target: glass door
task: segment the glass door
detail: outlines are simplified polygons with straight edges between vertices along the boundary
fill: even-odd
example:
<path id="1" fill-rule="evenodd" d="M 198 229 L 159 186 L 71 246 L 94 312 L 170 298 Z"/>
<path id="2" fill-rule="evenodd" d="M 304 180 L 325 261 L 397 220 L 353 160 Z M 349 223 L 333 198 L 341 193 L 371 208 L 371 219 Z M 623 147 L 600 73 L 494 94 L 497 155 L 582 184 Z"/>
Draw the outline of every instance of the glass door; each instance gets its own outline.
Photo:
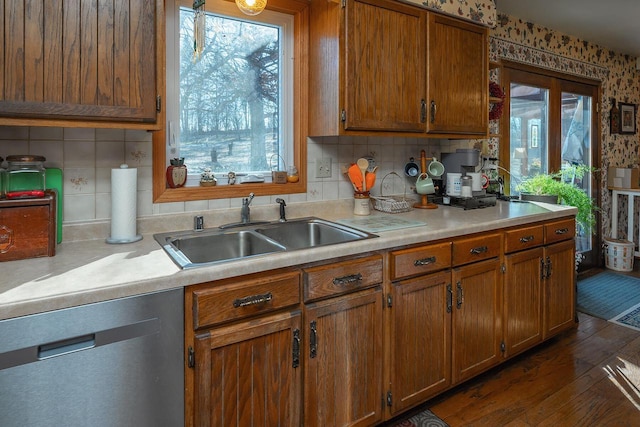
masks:
<path id="1" fill-rule="evenodd" d="M 518 65 L 504 67 L 502 80 L 506 90 L 509 108 L 509 122 L 502 124 L 501 134 L 507 136 L 501 140 L 500 153 L 501 165 L 509 172 L 505 179 L 505 192 L 516 196 L 518 183 L 540 173 L 563 172 L 563 179 L 572 182 L 594 198 L 598 197 L 593 175 L 587 173 L 582 178 L 571 173 L 572 166 L 599 167 L 596 159 L 597 131 L 595 107 L 597 101 L 598 85 L 562 78 L 556 74 Z M 600 258 L 598 237 L 579 227 L 576 242 L 576 250 L 584 255 L 581 270 L 595 265 Z"/>

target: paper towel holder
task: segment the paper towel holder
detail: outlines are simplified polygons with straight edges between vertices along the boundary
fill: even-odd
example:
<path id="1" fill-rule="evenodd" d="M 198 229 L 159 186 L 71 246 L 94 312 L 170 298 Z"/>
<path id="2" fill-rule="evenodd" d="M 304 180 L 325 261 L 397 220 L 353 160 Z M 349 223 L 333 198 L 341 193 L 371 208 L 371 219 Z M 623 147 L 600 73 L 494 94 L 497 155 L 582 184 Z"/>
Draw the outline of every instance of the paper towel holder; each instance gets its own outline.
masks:
<path id="1" fill-rule="evenodd" d="M 113 177 L 114 171 L 120 170 L 121 171 L 127 170 L 129 171 L 133 170 L 134 177 L 133 188 L 133 196 L 135 199 L 135 193 L 137 190 L 137 186 L 135 181 L 137 180 L 137 169 L 133 168 L 129 169 L 127 164 L 122 164 L 118 169 L 112 169 L 112 217 L 111 236 L 105 239 L 106 243 L 111 244 L 123 244 L 136 242 L 142 240 L 142 235 L 136 233 L 135 227 L 130 235 L 123 237 L 113 237 L 114 231 L 114 227 L 113 223 L 114 219 L 114 210 L 113 212 L 114 202 L 113 196 L 114 188 L 114 184 Z M 134 209 L 134 217 L 137 217 L 137 211 L 138 210 Z"/>

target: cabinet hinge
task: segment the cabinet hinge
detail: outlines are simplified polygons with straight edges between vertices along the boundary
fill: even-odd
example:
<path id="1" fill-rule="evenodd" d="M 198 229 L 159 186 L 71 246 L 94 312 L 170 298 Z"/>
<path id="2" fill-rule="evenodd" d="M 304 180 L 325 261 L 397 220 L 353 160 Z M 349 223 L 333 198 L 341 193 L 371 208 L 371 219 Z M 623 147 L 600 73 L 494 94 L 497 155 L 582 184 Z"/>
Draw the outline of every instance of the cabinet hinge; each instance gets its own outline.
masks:
<path id="1" fill-rule="evenodd" d="M 292 354 L 292 368 L 298 368 L 300 363 L 300 330 L 296 328 L 293 331 Z"/>
<path id="2" fill-rule="evenodd" d="M 501 265 L 501 271 L 504 275 L 506 272 L 506 266 L 503 262 Z"/>
<path id="3" fill-rule="evenodd" d="M 162 99 L 160 95 L 158 95 L 156 99 L 156 110 L 157 112 L 161 112 L 162 110 Z"/>
<path id="4" fill-rule="evenodd" d="M 189 346 L 188 351 L 187 359 L 188 367 L 191 368 L 195 368 L 195 352 L 193 348 L 194 347 Z"/>
<path id="5" fill-rule="evenodd" d="M 501 341 L 500 347 L 500 351 L 503 353 L 507 352 L 506 351 L 506 345 L 504 341 Z"/>
<path id="6" fill-rule="evenodd" d="M 392 405 L 392 394 L 390 390 L 389 392 L 388 390 L 386 399 L 387 403 L 387 406 L 391 407 Z"/>
<path id="7" fill-rule="evenodd" d="M 392 295 L 388 294 L 390 295 L 387 295 L 387 307 L 390 308 L 392 307 L 393 303 L 393 299 Z"/>
<path id="8" fill-rule="evenodd" d="M 346 112 L 343 108 L 343 110 L 341 110 L 341 114 L 340 118 L 343 123 L 347 122 L 346 121 Z"/>

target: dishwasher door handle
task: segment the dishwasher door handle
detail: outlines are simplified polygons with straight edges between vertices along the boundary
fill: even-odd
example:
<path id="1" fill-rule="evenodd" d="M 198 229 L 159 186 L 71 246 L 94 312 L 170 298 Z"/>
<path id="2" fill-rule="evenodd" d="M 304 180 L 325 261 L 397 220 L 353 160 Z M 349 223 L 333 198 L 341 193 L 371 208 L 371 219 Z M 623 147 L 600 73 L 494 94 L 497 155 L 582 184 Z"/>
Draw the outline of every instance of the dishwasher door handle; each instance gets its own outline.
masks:
<path id="1" fill-rule="evenodd" d="M 71 338 L 38 346 L 38 360 L 42 360 L 75 352 L 95 347 L 95 333 Z"/>
<path id="2" fill-rule="evenodd" d="M 27 347 L 0 353 L 0 370 L 44 360 L 102 346 L 158 333 L 161 330 L 160 319 L 156 318 L 151 318 L 145 320 L 99 331 Z"/>

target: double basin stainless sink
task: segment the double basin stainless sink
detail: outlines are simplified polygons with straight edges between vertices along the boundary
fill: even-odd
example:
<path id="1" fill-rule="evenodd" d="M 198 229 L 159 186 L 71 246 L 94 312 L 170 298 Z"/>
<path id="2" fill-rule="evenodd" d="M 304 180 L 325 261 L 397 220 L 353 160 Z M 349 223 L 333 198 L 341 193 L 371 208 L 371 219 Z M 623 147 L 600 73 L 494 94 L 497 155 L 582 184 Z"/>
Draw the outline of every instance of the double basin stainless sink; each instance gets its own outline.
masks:
<path id="1" fill-rule="evenodd" d="M 154 238 L 181 268 L 189 268 L 205 266 L 262 255 L 355 241 L 377 237 L 376 235 L 322 219 L 311 217 L 281 222 L 277 222 L 255 225 L 248 225 L 232 229 L 213 229 L 173 232 L 155 234 Z"/>

